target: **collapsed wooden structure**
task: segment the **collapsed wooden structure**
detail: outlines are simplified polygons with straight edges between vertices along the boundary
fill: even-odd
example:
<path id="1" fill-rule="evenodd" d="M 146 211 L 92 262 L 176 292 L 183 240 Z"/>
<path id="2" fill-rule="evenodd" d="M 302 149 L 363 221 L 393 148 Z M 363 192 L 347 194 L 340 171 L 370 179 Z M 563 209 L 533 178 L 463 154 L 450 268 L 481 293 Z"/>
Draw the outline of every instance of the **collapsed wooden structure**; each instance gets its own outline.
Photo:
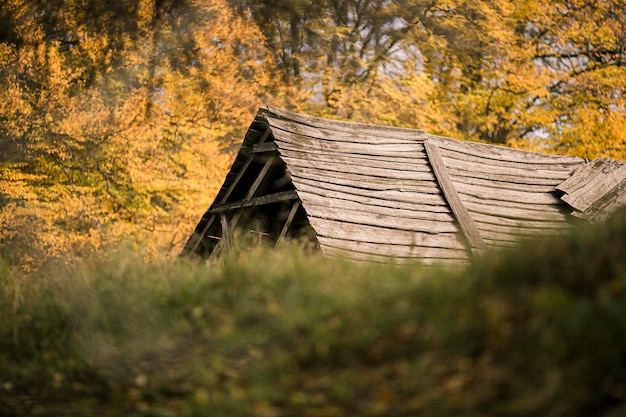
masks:
<path id="1" fill-rule="evenodd" d="M 577 157 L 549 155 L 484 144 L 465 142 L 428 134 L 422 131 L 322 119 L 270 108 L 260 110 L 249 128 L 239 152 L 214 202 L 205 213 L 186 244 L 182 254 L 208 255 L 230 245 L 236 228 L 260 234 L 277 244 L 285 237 L 310 233 L 326 256 L 378 261 L 416 261 L 449 265 L 466 263 L 472 254 L 493 246 L 508 246 L 528 236 L 548 236 L 565 232 L 576 216 L 593 221 L 602 220 L 626 202 L 626 163 L 605 159 L 589 162 Z"/>

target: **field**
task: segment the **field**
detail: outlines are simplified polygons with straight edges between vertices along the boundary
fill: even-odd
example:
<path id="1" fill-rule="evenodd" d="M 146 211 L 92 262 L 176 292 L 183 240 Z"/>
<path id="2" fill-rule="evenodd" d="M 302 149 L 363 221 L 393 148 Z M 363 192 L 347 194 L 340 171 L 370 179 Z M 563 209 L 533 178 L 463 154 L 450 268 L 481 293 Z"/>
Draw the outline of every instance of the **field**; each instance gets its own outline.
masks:
<path id="1" fill-rule="evenodd" d="M 5 416 L 398 416 L 625 416 L 626 408 L 626 215 L 604 227 L 580 228 L 565 240 L 530 242 L 515 250 L 492 252 L 463 270 L 447 271 L 429 268 L 361 264 L 324 259 L 314 254 L 304 254 L 297 245 L 276 251 L 261 247 L 235 251 L 210 265 L 191 260 L 145 262 L 141 255 L 121 248 L 70 264 L 58 263 L 28 274 L 0 263 L 0 415 Z"/>

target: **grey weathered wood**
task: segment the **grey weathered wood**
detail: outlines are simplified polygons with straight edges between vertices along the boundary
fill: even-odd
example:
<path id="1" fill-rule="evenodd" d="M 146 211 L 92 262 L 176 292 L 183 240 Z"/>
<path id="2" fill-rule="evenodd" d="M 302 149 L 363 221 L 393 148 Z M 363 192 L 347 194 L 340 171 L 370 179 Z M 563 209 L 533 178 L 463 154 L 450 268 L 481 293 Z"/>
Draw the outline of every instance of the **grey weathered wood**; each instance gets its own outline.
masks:
<path id="1" fill-rule="evenodd" d="M 418 212 L 446 213 L 447 214 L 451 213 L 447 204 L 430 205 L 412 201 L 396 201 L 378 197 L 369 192 L 364 191 L 362 195 L 354 194 L 350 194 L 343 192 L 321 188 L 325 185 L 323 184 L 310 186 L 302 180 L 298 184 L 298 192 L 304 199 L 304 193 L 315 195 L 322 197 L 329 200 L 331 199 L 339 201 L 345 200 L 375 206 L 387 207 L 394 209 L 399 209 L 414 210 Z"/>
<path id="2" fill-rule="evenodd" d="M 558 159 L 553 158 L 534 160 L 512 160 L 515 157 L 507 158 L 511 160 L 507 160 L 496 154 L 496 158 L 492 157 L 491 152 L 478 155 L 475 153 L 471 154 L 460 150 L 466 142 L 461 142 L 455 150 L 450 149 L 440 148 L 443 158 L 478 163 L 488 166 L 505 166 L 513 168 L 536 170 L 563 171 L 571 172 L 584 163 L 584 160 L 578 160 L 578 163 L 572 161 L 567 157 L 566 161 L 562 162 Z M 505 153 L 512 148 L 504 148 Z"/>
<path id="3" fill-rule="evenodd" d="M 266 195 L 245 200 L 238 201 L 213 205 L 208 212 L 210 214 L 216 214 L 243 208 L 247 208 L 252 207 L 296 199 L 299 198 L 295 190 L 290 190 L 288 191 L 280 192 Z"/>
<path id="4" fill-rule="evenodd" d="M 474 221 L 483 236 L 485 236 L 485 232 L 491 232 L 511 235 L 514 236 L 534 236 L 538 237 L 545 236 L 560 236 L 565 235 L 572 229 L 569 225 L 565 223 L 560 224 L 560 227 L 552 228 L 548 227 L 542 228 L 527 228 L 519 226 L 507 226 L 490 223 L 485 223 L 478 221 Z"/>
<path id="5" fill-rule="evenodd" d="M 572 170 L 563 170 L 535 169 L 531 166 L 527 168 L 520 168 L 509 166 L 507 163 L 500 166 L 494 165 L 488 165 L 478 162 L 459 160 L 461 159 L 445 159 L 446 167 L 452 168 L 470 173 L 477 172 L 482 172 L 494 175 L 506 177 L 523 177 L 531 180 L 536 179 L 557 180 L 554 182 L 558 183 L 570 177 Z"/>
<path id="6" fill-rule="evenodd" d="M 551 164 L 553 163 L 578 165 L 584 163 L 583 159 L 577 157 L 561 156 L 552 155 L 533 152 L 474 142 L 460 141 L 443 137 L 438 137 L 435 140 L 438 146 L 443 149 L 456 151 L 472 155 L 483 157 L 487 157 L 505 162 L 520 162 L 540 164 Z"/>
<path id="7" fill-rule="evenodd" d="M 239 170 L 233 181 L 223 193 L 221 191 L 216 198 L 219 203 L 223 203 L 227 201 L 233 191 L 241 179 L 243 175 L 254 159 L 254 155 L 249 155 L 244 164 Z M 211 215 L 202 231 L 198 235 L 202 236 L 199 238 L 189 239 L 185 246 L 185 250 L 189 252 L 194 252 L 197 248 L 208 231 L 212 227 L 214 222 L 218 218 L 214 215 Z M 259 139 L 257 143 L 260 144 L 264 143 L 271 133 L 271 129 L 268 127 Z"/>
<path id="8" fill-rule="evenodd" d="M 485 214 L 474 212 L 472 212 L 472 217 L 476 224 L 485 223 L 504 226 L 507 227 L 518 227 L 528 229 L 555 229 L 568 228 L 570 224 L 565 216 L 560 220 L 552 221 L 518 219 L 506 218 L 499 216 Z"/>
<path id="9" fill-rule="evenodd" d="M 626 179 L 598 199 L 589 207 L 585 211 L 583 217 L 594 222 L 601 222 L 605 221 L 619 208 L 626 206 Z"/>
<path id="10" fill-rule="evenodd" d="M 464 267 L 469 264 L 469 260 L 463 259 L 422 258 L 402 257 L 391 257 L 365 253 L 330 247 L 322 247 L 322 252 L 325 257 L 333 258 L 348 259 L 356 261 L 363 261 L 373 263 L 408 265 L 438 266 L 447 267 Z"/>
<path id="11" fill-rule="evenodd" d="M 232 236 L 230 227 L 228 223 L 228 220 L 225 213 L 221 213 L 219 214 L 221 225 L 222 231 L 222 235 L 220 243 L 226 248 L 228 249 L 232 247 Z"/>
<path id="12" fill-rule="evenodd" d="M 432 194 L 424 194 L 408 192 L 400 192 L 392 190 L 372 191 L 338 185 L 330 183 L 322 183 L 294 177 L 294 183 L 297 189 L 314 193 L 328 198 L 351 199 L 355 200 L 355 197 L 361 197 L 366 200 L 358 199 L 362 201 L 377 203 L 373 200 L 384 200 L 402 204 L 396 204 L 395 207 L 405 207 L 405 204 L 412 204 L 419 205 L 424 209 L 440 212 L 448 212 L 446 200 L 440 195 Z M 431 206 L 432 208 L 424 207 Z"/>
<path id="13" fill-rule="evenodd" d="M 480 179 L 513 184 L 545 185 L 554 187 L 562 181 L 557 178 L 551 178 L 529 177 L 519 173 L 517 174 L 498 174 L 490 172 L 485 172 L 481 170 L 473 170 L 473 171 L 463 168 L 451 166 L 447 168 L 450 175 L 455 181 L 459 181 L 464 177 Z"/>
<path id="14" fill-rule="evenodd" d="M 433 212 L 420 209 L 416 209 L 412 206 L 408 207 L 389 207 L 389 205 L 375 205 L 343 199 L 333 199 L 320 196 L 316 194 L 300 190 L 299 195 L 302 200 L 306 202 L 306 206 L 317 206 L 321 208 L 325 207 L 334 208 L 340 208 L 354 212 L 362 212 L 393 217 L 398 217 L 411 220 L 415 222 L 422 220 L 436 221 L 450 223 L 454 223 L 454 217 L 449 211 L 443 212 Z"/>
<path id="15" fill-rule="evenodd" d="M 449 221 L 434 221 L 422 219 L 418 221 L 414 219 L 408 219 L 397 216 L 386 215 L 363 211 L 356 211 L 339 207 L 330 207 L 326 205 L 307 204 L 307 209 L 309 214 L 319 216 L 326 219 L 361 225 L 378 226 L 395 230 L 401 230 L 431 233 L 455 233 L 459 231 L 454 223 Z"/>
<path id="16" fill-rule="evenodd" d="M 302 144 L 296 144 L 279 140 L 280 153 L 288 155 L 293 152 L 306 155 L 307 158 L 316 159 L 320 157 L 324 158 L 337 155 L 346 158 L 356 158 L 367 161 L 371 160 L 379 162 L 385 162 L 411 164 L 423 164 L 427 162 L 425 151 L 413 152 L 409 153 L 389 155 L 385 154 L 373 154 L 348 152 L 344 152 L 336 149 L 332 152 L 325 150 L 324 151 L 305 146 Z"/>
<path id="17" fill-rule="evenodd" d="M 467 259 L 468 255 L 466 250 L 431 247 L 420 247 L 408 245 L 381 244 L 377 243 L 361 242 L 331 237 L 325 237 L 321 236 L 317 238 L 321 245 L 334 248 L 345 249 L 356 252 L 367 253 L 377 255 L 400 257 L 442 258 L 443 259 Z"/>
<path id="18" fill-rule="evenodd" d="M 290 175 L 294 178 L 299 178 L 304 180 L 317 181 L 321 183 L 329 183 L 368 190 L 377 191 L 391 190 L 407 192 L 414 192 L 428 194 L 440 194 L 441 192 L 435 180 L 402 180 L 378 177 L 356 174 L 347 174 L 330 176 L 328 172 L 315 169 L 310 169 L 302 167 L 298 167 L 296 171 L 291 170 Z"/>
<path id="19" fill-rule="evenodd" d="M 531 211 L 550 213 L 563 213 L 569 210 L 568 209 L 567 205 L 563 203 L 559 205 L 555 204 L 542 204 L 519 202 L 514 202 L 503 200 L 494 200 L 486 198 L 481 198 L 462 193 L 459 193 L 461 200 L 465 203 L 472 203 L 482 205 L 486 208 L 496 207 L 495 206 L 506 209 L 510 208 L 513 209 L 523 209 Z"/>
<path id="20" fill-rule="evenodd" d="M 453 181 L 456 189 L 459 194 L 467 195 L 486 200 L 503 201 L 517 203 L 543 205 L 563 205 L 563 201 L 551 193 L 540 193 L 501 189 L 476 185 L 470 185 Z"/>
<path id="21" fill-rule="evenodd" d="M 457 184 L 461 183 L 471 185 L 476 185 L 488 187 L 495 189 L 500 189 L 516 191 L 533 192 L 554 192 L 555 188 L 554 181 L 550 181 L 550 184 L 534 184 L 516 183 L 469 177 L 467 176 L 453 175 L 453 182 Z"/>
<path id="22" fill-rule="evenodd" d="M 487 215 L 498 216 L 507 219 L 523 219 L 535 221 L 564 221 L 568 216 L 558 211 L 551 212 L 547 211 L 542 211 L 531 209 L 525 209 L 513 207 L 502 207 L 497 205 L 491 206 L 484 204 L 484 202 L 477 203 L 465 200 L 464 204 L 468 211 L 472 213 L 481 213 Z"/>
<path id="23" fill-rule="evenodd" d="M 451 209 L 455 216 L 458 223 L 470 246 L 477 249 L 484 249 L 485 245 L 480 234 L 467 210 L 460 199 L 447 171 L 436 143 L 429 141 L 425 141 L 425 148 L 436 177 L 442 189 L 444 195 Z"/>
<path id="24" fill-rule="evenodd" d="M 279 247 L 285 237 L 298 210 L 301 204 L 302 203 L 298 200 L 293 203 L 293 204 L 283 227 L 277 239 L 275 244 L 275 248 Z"/>
<path id="25" fill-rule="evenodd" d="M 358 165 L 335 163 L 308 161 L 281 156 L 286 163 L 290 171 L 295 171 L 296 167 L 315 168 L 324 171 L 342 173 L 347 173 L 365 175 L 369 175 L 375 177 L 398 179 L 427 180 L 434 180 L 433 174 L 427 170 L 419 171 L 407 171 L 398 169 L 374 168 L 363 167 Z"/>
<path id="26" fill-rule="evenodd" d="M 277 145 L 273 142 L 267 142 L 259 144 L 254 144 L 251 146 L 242 147 L 240 151 L 244 154 L 249 154 L 260 153 L 273 152 L 277 151 Z"/>
<path id="27" fill-rule="evenodd" d="M 396 138 L 410 140 L 416 136 L 423 133 L 423 131 L 412 129 L 393 127 L 374 125 L 361 123 L 349 122 L 326 119 L 290 112 L 273 107 L 268 107 L 268 110 L 281 118 L 295 121 L 301 124 L 341 132 L 352 133 L 356 131 L 363 135 L 378 136 L 384 136 L 390 138 Z M 271 114 L 266 116 L 267 119 L 274 119 Z"/>
<path id="28" fill-rule="evenodd" d="M 407 171 L 422 172 L 430 172 L 430 168 L 426 158 L 417 158 L 413 159 L 409 158 L 368 158 L 357 155 L 349 154 L 333 154 L 329 153 L 319 154 L 313 154 L 309 153 L 305 150 L 297 151 L 285 150 L 281 149 L 281 157 L 285 157 L 296 160 L 319 163 L 334 163 L 356 165 L 366 168 L 378 168 Z"/>
<path id="29" fill-rule="evenodd" d="M 353 142 L 335 142 L 309 138 L 309 137 L 285 131 L 274 130 L 275 141 L 280 148 L 282 142 L 285 142 L 311 149 L 328 152 L 349 153 L 371 155 L 392 156 L 407 157 L 408 155 L 417 154 L 423 151 L 423 144 L 418 142 L 404 145 L 392 144 L 372 144 Z"/>
<path id="30" fill-rule="evenodd" d="M 560 198 L 578 211 L 585 211 L 606 194 L 621 183 L 626 180 L 626 163 L 618 161 L 606 159 L 596 159 L 575 172 L 572 177 L 557 186 L 558 189 L 566 194 Z"/>

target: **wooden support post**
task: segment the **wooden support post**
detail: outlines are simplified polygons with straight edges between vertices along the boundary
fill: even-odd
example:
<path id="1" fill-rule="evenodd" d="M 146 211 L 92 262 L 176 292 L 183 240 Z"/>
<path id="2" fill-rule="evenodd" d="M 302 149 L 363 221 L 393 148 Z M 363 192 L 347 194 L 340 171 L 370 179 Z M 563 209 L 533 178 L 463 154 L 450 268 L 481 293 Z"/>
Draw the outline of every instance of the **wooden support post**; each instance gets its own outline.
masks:
<path id="1" fill-rule="evenodd" d="M 440 150 L 436 143 L 427 139 L 424 143 L 426 152 L 436 178 L 451 209 L 456 218 L 461 229 L 468 242 L 473 253 L 485 250 L 486 246 L 478 229 L 466 208 L 463 204 L 451 180 L 448 172 L 442 158 Z"/>
<path id="2" fill-rule="evenodd" d="M 290 211 L 285 223 L 277 240 L 275 244 L 275 249 L 279 247 L 282 241 L 286 235 L 291 224 L 301 204 L 300 200 L 296 200 L 293 204 Z"/>
<path id="3" fill-rule="evenodd" d="M 222 231 L 222 237 L 220 242 L 222 246 L 224 246 L 228 251 L 232 246 L 232 239 L 231 228 L 229 227 L 228 220 L 225 213 L 220 213 L 220 219 Z"/>
<path id="4" fill-rule="evenodd" d="M 184 252 L 193 254 L 204 238 L 204 237 L 217 218 L 217 215 L 211 215 L 202 231 L 196 236 L 192 236 L 194 240 L 190 239 L 184 249 Z M 224 195 L 220 199 L 219 203 L 223 203 L 227 201 L 242 177 L 256 156 L 254 153 L 249 155 L 246 161 L 229 187 Z M 259 145 L 263 144 L 270 134 L 272 129 L 268 126 L 263 134 L 260 138 L 257 143 Z"/>

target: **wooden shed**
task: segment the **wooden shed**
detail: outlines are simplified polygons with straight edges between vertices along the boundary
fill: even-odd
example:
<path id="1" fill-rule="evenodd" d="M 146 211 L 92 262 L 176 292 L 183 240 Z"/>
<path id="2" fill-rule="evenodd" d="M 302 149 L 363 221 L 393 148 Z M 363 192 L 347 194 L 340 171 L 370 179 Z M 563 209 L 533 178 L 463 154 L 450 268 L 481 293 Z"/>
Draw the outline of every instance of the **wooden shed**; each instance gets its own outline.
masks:
<path id="1" fill-rule="evenodd" d="M 420 261 L 427 264 L 463 264 L 475 253 L 490 247 L 509 246 L 529 236 L 548 236 L 565 232 L 577 216 L 593 221 L 602 220 L 626 201 L 626 163 L 601 158 L 590 163 L 578 157 L 547 155 L 491 145 L 461 141 L 433 135 L 417 130 L 329 120 L 297 114 L 274 108 L 260 109 L 249 128 L 236 158 L 214 202 L 205 213 L 186 244 L 182 254 L 210 255 L 231 244 L 234 230 L 257 234 L 276 244 L 287 236 L 310 234 L 325 256 L 374 261 Z"/>

